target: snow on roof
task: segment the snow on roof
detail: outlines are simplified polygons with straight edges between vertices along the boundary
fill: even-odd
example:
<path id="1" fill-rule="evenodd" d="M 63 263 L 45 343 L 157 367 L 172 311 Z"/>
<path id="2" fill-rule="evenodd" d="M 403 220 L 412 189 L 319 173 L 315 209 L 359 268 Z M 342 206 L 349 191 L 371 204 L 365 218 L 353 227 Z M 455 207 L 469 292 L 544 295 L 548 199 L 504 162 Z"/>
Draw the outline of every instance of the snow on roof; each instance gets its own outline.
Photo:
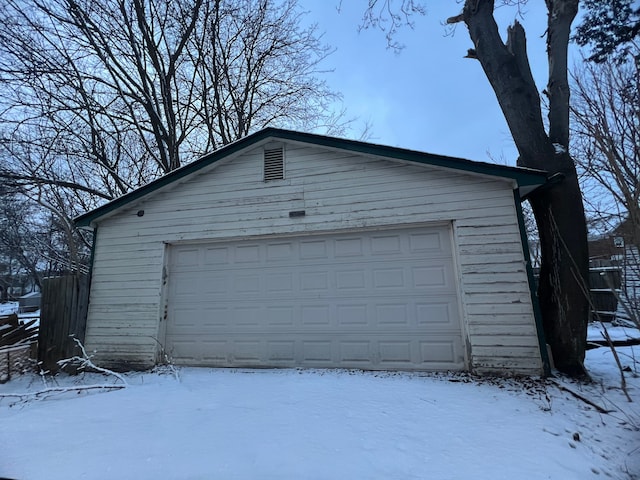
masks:
<path id="1" fill-rule="evenodd" d="M 32 292 L 21 296 L 20 299 L 25 299 L 30 298 L 37 297 L 41 296 L 41 292 L 39 292 L 35 291 L 37 292 Z"/>

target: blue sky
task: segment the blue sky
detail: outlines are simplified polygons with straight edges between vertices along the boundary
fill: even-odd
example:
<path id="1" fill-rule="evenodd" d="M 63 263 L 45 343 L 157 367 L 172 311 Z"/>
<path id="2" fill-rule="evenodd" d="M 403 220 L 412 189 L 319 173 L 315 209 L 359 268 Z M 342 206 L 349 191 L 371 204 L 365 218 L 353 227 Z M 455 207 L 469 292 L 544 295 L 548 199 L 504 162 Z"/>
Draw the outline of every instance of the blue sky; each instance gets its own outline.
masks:
<path id="1" fill-rule="evenodd" d="M 447 35 L 443 24 L 446 19 L 461 12 L 461 5 L 454 0 L 426 0 L 427 15 L 415 17 L 415 29 L 404 28 L 397 37 L 405 47 L 399 55 L 388 49 L 384 34 L 376 30 L 357 31 L 366 3 L 362 0 L 342 0 L 341 12 L 337 11 L 338 0 L 300 0 L 301 7 L 309 12 L 306 19 L 317 23 L 325 41 L 338 49 L 324 64 L 335 71 L 326 75 L 330 86 L 343 95 L 343 101 L 348 113 L 372 124 L 371 136 L 367 140 L 378 143 L 482 161 L 515 165 L 517 153 L 493 93 L 478 61 L 463 58 L 472 44 L 464 24 L 459 24 L 453 36 Z M 505 37 L 507 26 L 517 17 L 525 27 L 532 70 L 540 91 L 545 87 L 547 68 L 545 49 L 546 7 L 542 1 L 530 1 L 524 9 L 522 18 L 514 7 L 502 7 L 497 10 L 500 32 Z M 351 136 L 359 135 L 357 126 Z"/>

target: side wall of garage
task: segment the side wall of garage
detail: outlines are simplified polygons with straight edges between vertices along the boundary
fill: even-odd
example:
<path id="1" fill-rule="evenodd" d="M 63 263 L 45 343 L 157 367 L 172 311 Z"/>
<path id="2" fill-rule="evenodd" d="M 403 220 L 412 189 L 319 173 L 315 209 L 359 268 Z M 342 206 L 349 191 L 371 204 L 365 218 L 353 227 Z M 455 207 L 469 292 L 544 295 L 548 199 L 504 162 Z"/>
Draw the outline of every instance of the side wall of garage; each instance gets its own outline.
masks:
<path id="1" fill-rule="evenodd" d="M 285 149 L 285 179 L 265 182 L 263 178 L 263 149 L 259 147 L 230 161 L 219 162 L 209 171 L 157 193 L 146 202 L 142 202 L 101 222 L 97 233 L 86 338 L 87 350 L 95 353 L 95 360 L 107 366 L 149 367 L 159 359 L 163 315 L 163 282 L 167 281 L 166 261 L 167 245 L 210 240 L 239 240 L 256 236 L 305 234 L 420 225 L 443 222 L 452 224 L 459 286 L 470 368 L 479 372 L 502 371 L 538 374 L 542 368 L 511 182 L 446 170 L 288 143 Z M 288 212 L 305 210 L 305 217 L 291 218 Z"/>

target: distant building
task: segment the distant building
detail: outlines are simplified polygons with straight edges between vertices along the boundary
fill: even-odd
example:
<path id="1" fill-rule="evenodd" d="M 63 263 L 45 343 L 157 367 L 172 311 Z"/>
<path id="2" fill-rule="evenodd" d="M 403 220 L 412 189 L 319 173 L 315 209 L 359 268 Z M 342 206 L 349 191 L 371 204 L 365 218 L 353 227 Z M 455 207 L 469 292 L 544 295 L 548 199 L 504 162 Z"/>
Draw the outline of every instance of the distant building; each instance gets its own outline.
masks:
<path id="1" fill-rule="evenodd" d="M 638 312 L 640 308 L 640 251 L 638 243 L 640 237 L 638 227 L 628 217 L 617 226 L 605 234 L 589 239 L 589 252 L 592 265 L 601 267 L 606 265 L 617 266 L 621 272 L 621 280 L 620 297 L 631 308 Z M 617 311 L 619 316 L 628 316 L 624 306 L 619 305 Z"/>
<path id="2" fill-rule="evenodd" d="M 41 292 L 32 292 L 18 298 L 19 304 L 20 312 L 32 312 L 40 309 L 41 301 Z"/>

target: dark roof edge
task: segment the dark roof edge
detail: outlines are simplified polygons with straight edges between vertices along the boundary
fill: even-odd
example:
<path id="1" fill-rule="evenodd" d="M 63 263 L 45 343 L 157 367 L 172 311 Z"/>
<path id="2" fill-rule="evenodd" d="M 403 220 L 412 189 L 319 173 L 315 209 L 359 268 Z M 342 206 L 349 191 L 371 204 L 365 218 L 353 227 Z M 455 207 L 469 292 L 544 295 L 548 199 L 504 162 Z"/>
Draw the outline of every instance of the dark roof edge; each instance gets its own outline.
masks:
<path id="1" fill-rule="evenodd" d="M 289 130 L 268 127 L 223 147 L 161 177 L 141 187 L 73 219 L 77 227 L 89 227 L 95 220 L 178 180 L 194 173 L 228 156 L 269 138 L 309 143 L 320 146 L 351 151 L 362 154 L 385 157 L 412 162 L 515 180 L 519 186 L 535 186 L 545 184 L 548 174 L 543 171 L 517 167 L 506 166 L 427 153 L 394 147 Z"/>

